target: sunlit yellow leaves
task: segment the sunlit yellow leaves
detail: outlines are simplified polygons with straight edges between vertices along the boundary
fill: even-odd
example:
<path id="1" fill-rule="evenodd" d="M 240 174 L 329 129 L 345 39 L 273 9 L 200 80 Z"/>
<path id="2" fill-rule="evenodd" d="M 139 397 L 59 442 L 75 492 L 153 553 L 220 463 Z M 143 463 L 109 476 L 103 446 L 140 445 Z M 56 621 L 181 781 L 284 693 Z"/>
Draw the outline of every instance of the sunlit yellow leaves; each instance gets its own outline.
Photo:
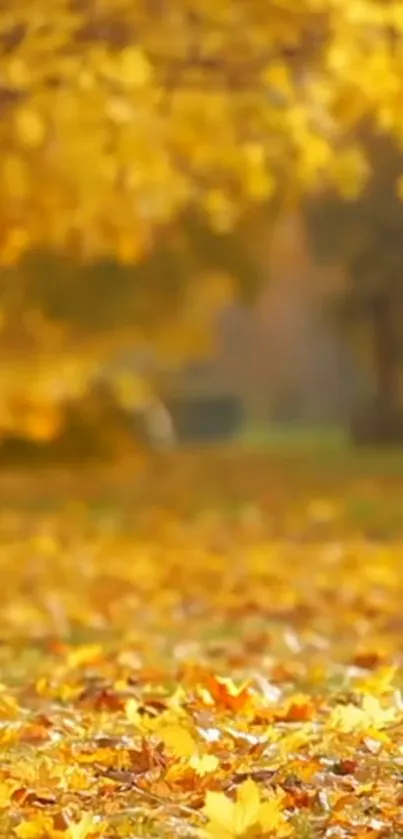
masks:
<path id="1" fill-rule="evenodd" d="M 11 797 L 14 790 L 17 784 L 12 784 L 4 782 L 0 782 L 0 812 L 9 809 L 11 804 Z"/>
<path id="2" fill-rule="evenodd" d="M 204 200 L 204 208 L 208 215 L 212 227 L 219 232 L 226 232 L 234 225 L 234 207 L 232 203 L 222 190 L 214 189 L 209 192 Z"/>
<path id="3" fill-rule="evenodd" d="M 133 47 L 124 49 L 115 55 L 105 56 L 102 63 L 102 71 L 109 78 L 120 83 L 129 88 L 134 88 L 143 87 L 151 82 L 152 70 L 151 66 L 142 50 Z"/>
<path id="4" fill-rule="evenodd" d="M 261 801 L 259 789 L 254 780 L 248 779 L 238 788 L 235 802 L 222 793 L 208 792 L 206 798 L 204 812 L 209 820 L 207 831 L 217 839 L 230 839 L 230 837 L 246 837 L 272 834 L 281 837 L 289 836 L 292 832 L 284 815 L 284 797 L 282 793 L 271 793 L 267 800 Z"/>
<path id="5" fill-rule="evenodd" d="M 330 164 L 332 159 L 332 150 L 327 141 L 313 134 L 303 143 L 301 158 L 301 176 L 307 185 L 311 184 L 321 174 L 325 177 L 326 171 Z"/>
<path id="6" fill-rule="evenodd" d="M 270 171 L 265 149 L 263 145 L 256 143 L 249 143 L 244 148 L 244 159 L 243 163 L 244 171 L 244 180 L 248 194 L 252 199 L 261 200 L 269 197 L 275 188 L 275 181 Z"/>
<path id="7" fill-rule="evenodd" d="M 295 730 L 281 738 L 278 742 L 277 746 L 282 757 L 285 761 L 292 754 L 294 754 L 307 745 L 313 733 L 312 726 L 302 722 L 296 731 Z"/>
<path id="8" fill-rule="evenodd" d="M 158 735 L 162 740 L 169 751 L 177 757 L 191 758 L 197 754 L 197 746 L 194 740 L 188 731 L 184 728 L 178 725 L 173 725 L 162 728 L 158 731 Z"/>
<path id="9" fill-rule="evenodd" d="M 137 262 L 140 256 L 144 253 L 145 247 L 145 241 L 132 229 L 129 231 L 122 230 L 116 237 L 116 252 L 117 258 L 120 263 L 129 265 Z"/>
<path id="10" fill-rule="evenodd" d="M 29 189 L 29 169 L 22 158 L 16 154 L 8 154 L 3 159 L 1 167 L 1 178 L 4 191 L 9 196 L 9 200 L 21 201 L 25 198 Z"/>
<path id="11" fill-rule="evenodd" d="M 128 721 L 133 725 L 140 726 L 142 718 L 139 712 L 139 703 L 135 699 L 131 698 L 125 703 L 125 711 Z"/>
<path id="12" fill-rule="evenodd" d="M 293 91 L 293 87 L 289 70 L 286 64 L 281 62 L 270 64 L 262 74 L 262 81 L 272 90 L 284 96 L 290 96 Z"/>
<path id="13" fill-rule="evenodd" d="M 152 394 L 152 390 L 149 383 L 146 378 L 131 372 L 123 371 L 117 374 L 112 384 L 113 390 L 118 400 L 119 404 L 127 408 L 138 408 L 148 404 Z"/>
<path id="14" fill-rule="evenodd" d="M 376 669 L 375 672 L 363 678 L 359 683 L 357 687 L 365 693 L 371 694 L 376 697 L 380 696 L 389 695 L 394 692 L 394 680 L 398 672 L 396 666 L 384 666 Z"/>
<path id="15" fill-rule="evenodd" d="M 155 474 L 151 504 L 139 502 L 131 464 L 121 463 L 115 472 L 90 471 L 42 477 L 37 473 L 0 481 L 0 562 L 3 576 L 0 597 L 1 662 L 0 719 L 0 822 L 5 835 L 25 839 L 122 839 L 135 831 L 167 839 L 180 833 L 223 839 L 272 839 L 315 832 L 319 824 L 347 834 L 354 818 L 358 835 L 373 839 L 368 829 L 368 801 L 387 832 L 394 836 L 399 825 L 403 711 L 400 693 L 401 542 L 385 539 L 380 547 L 357 535 L 363 527 L 361 519 L 348 524 L 346 516 L 357 488 L 357 460 L 348 479 L 332 472 L 332 485 L 321 486 L 316 461 L 295 488 L 295 473 L 268 458 L 245 455 L 220 458 L 205 451 L 179 456 L 174 467 Z M 326 542 L 288 538 L 296 519 L 303 533 L 311 534 L 314 499 L 326 502 L 320 513 L 337 508 L 337 516 L 323 516 L 331 536 Z M 388 509 L 401 486 L 400 476 L 389 483 L 382 474 L 376 498 Z M 267 512 L 273 517 L 273 497 L 280 507 L 275 539 L 260 529 Z M 217 500 L 214 510 L 206 507 L 206 494 L 214 483 Z M 239 489 L 254 502 L 239 508 Z M 192 485 L 191 512 L 188 506 L 187 481 Z M 238 507 L 226 513 L 234 498 Z"/>
<path id="16" fill-rule="evenodd" d="M 356 146 L 349 149 L 342 151 L 336 157 L 332 164 L 331 172 L 335 184 L 343 196 L 347 199 L 353 199 L 357 197 L 370 175 L 369 168 L 361 151 Z"/>
<path id="17" fill-rule="evenodd" d="M 101 658 L 103 653 L 101 645 L 93 644 L 95 645 L 81 646 L 71 649 L 68 653 L 66 661 L 67 666 L 69 669 L 73 669 L 92 664 Z"/>
<path id="18" fill-rule="evenodd" d="M 315 185 L 336 184 L 348 199 L 363 185 L 359 160 L 341 163 L 340 156 L 366 113 L 398 135 L 401 130 L 401 71 L 399 52 L 388 49 L 387 26 L 401 32 L 401 3 L 393 2 L 381 8 L 369 0 L 339 0 L 338 4 L 306 0 L 286 11 L 283 3 L 262 7 L 261 0 L 252 0 L 246 5 L 238 0 L 230 7 L 222 0 L 218 7 L 198 6 L 194 19 L 183 4 L 161 16 L 143 4 L 107 0 L 93 13 L 60 0 L 50 18 L 45 0 L 39 2 L 38 11 L 48 22 L 46 28 L 37 25 L 26 0 L 21 0 L 17 11 L 1 10 L 0 31 L 15 34 L 1 61 L 6 113 L 0 133 L 2 156 L 15 155 L 29 171 L 11 175 L 3 189 L 2 214 L 8 225 L 12 219 L 9 194 L 27 201 L 21 221 L 29 233 L 26 250 L 33 240 L 70 249 L 74 230 L 81 240 L 81 252 L 92 256 L 105 252 L 105 219 L 113 219 L 116 233 L 107 244 L 122 262 L 137 261 L 142 251 L 119 232 L 128 229 L 128 206 L 145 219 L 150 234 L 193 202 L 202 207 L 217 230 L 228 230 L 251 203 L 269 200 L 286 175 L 297 195 Z M 105 166 L 105 157 L 114 158 L 117 167 Z M 50 212 L 48 193 L 57 212 Z"/>
<path id="19" fill-rule="evenodd" d="M 13 833 L 20 839 L 86 839 L 93 834 L 94 820 L 90 814 L 86 814 L 77 822 L 66 819 L 63 815 L 58 819 L 53 819 L 44 815 L 37 816 L 28 821 L 24 821 L 15 827 Z M 57 821 L 61 822 L 60 827 Z"/>
<path id="20" fill-rule="evenodd" d="M 374 696 L 366 694 L 363 697 L 361 707 L 351 704 L 335 707 L 332 711 L 329 718 L 328 723 L 329 728 L 338 730 L 344 733 L 352 732 L 356 731 L 381 730 L 396 719 L 396 710 L 392 707 L 383 707 L 378 699 Z"/>
<path id="21" fill-rule="evenodd" d="M 11 693 L 9 693 L 4 685 L 0 685 L 0 720 L 8 720 L 17 719 L 20 713 L 20 709 L 18 703 Z"/>
<path id="22" fill-rule="evenodd" d="M 69 839 L 87 839 L 93 832 L 94 828 L 98 827 L 92 815 L 90 814 L 86 814 L 77 822 L 70 821 L 68 825 L 67 832 Z"/>
<path id="23" fill-rule="evenodd" d="M 29 149 L 33 149 L 41 145 L 45 137 L 46 131 L 46 127 L 40 114 L 32 108 L 28 107 L 24 107 L 17 111 L 15 118 L 15 125 L 18 138 L 22 145 Z"/>
<path id="24" fill-rule="evenodd" d="M 52 820 L 47 817 L 41 816 L 32 820 L 22 822 L 14 828 L 14 834 L 20 839 L 43 839 L 43 837 L 51 837 L 53 829 Z"/>
<path id="25" fill-rule="evenodd" d="M 7 229 L 3 236 L 3 240 L 0 245 L 2 262 L 4 266 L 15 264 L 27 249 L 30 243 L 30 236 L 27 228 L 17 225 Z M 22 188 L 22 181 L 19 182 L 19 188 Z"/>
<path id="26" fill-rule="evenodd" d="M 195 754 L 190 757 L 189 763 L 189 767 L 196 772 L 196 774 L 200 776 L 204 776 L 214 772 L 218 769 L 219 765 L 219 759 L 214 755 L 206 754 L 201 757 Z"/>

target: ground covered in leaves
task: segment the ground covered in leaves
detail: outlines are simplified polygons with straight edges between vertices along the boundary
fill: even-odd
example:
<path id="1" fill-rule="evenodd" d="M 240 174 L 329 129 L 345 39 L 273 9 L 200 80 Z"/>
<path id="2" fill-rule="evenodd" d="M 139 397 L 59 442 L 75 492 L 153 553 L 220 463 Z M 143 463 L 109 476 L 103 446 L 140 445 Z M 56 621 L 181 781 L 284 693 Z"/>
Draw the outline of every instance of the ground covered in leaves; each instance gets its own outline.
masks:
<path id="1" fill-rule="evenodd" d="M 276 460 L 255 456 L 203 454 L 163 465 L 134 481 L 128 466 L 106 476 L 96 472 L 73 476 L 41 475 L 3 477 L 0 481 L 0 836 L 30 839 L 112 839 L 116 837 L 245 837 L 314 837 L 371 839 L 403 836 L 403 471 L 358 462 L 348 468 L 307 459 Z"/>

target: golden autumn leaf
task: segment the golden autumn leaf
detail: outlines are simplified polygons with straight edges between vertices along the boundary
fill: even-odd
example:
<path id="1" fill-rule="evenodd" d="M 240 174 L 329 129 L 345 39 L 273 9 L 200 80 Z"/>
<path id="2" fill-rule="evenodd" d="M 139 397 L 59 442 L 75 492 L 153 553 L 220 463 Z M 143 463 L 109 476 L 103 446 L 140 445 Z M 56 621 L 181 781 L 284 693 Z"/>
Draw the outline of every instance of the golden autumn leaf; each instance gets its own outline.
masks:
<path id="1" fill-rule="evenodd" d="M 23 821 L 14 828 L 14 834 L 20 839 L 42 839 L 45 835 L 46 839 L 52 836 L 53 829 L 52 820 L 46 816 L 39 816 L 30 820 Z"/>
<path id="2" fill-rule="evenodd" d="M 78 668 L 95 662 L 101 658 L 103 654 L 102 646 L 98 644 L 79 646 L 76 648 L 69 650 L 66 659 L 67 666 L 72 669 Z"/>
<path id="3" fill-rule="evenodd" d="M 35 148 L 41 145 L 45 137 L 46 129 L 43 120 L 38 112 L 32 108 L 26 107 L 17 112 L 15 120 L 16 130 L 19 139 L 22 145 L 31 148 Z"/>
<path id="4" fill-rule="evenodd" d="M 143 51 L 140 49 L 134 47 L 124 49 L 119 56 L 118 62 L 120 78 L 127 86 L 134 87 L 142 87 L 150 83 L 152 74 L 152 68 Z"/>
<path id="5" fill-rule="evenodd" d="M 190 768 L 194 770 L 198 775 L 203 776 L 215 772 L 219 765 L 219 759 L 214 755 L 208 754 L 204 754 L 201 756 L 194 754 L 190 757 L 189 764 Z"/>
<path id="6" fill-rule="evenodd" d="M 329 728 L 339 730 L 345 733 L 371 729 L 380 730 L 392 722 L 396 719 L 396 710 L 392 707 L 383 707 L 377 697 L 366 693 L 363 697 L 361 707 L 351 704 L 334 707 L 331 713 L 327 724 Z"/>
<path id="7" fill-rule="evenodd" d="M 67 834 L 66 839 L 87 839 L 93 832 L 95 824 L 94 817 L 89 813 L 82 816 L 78 822 L 70 821 L 66 832 Z"/>
<path id="8" fill-rule="evenodd" d="M 207 827 L 208 833 L 219 839 L 230 839 L 230 837 L 257 836 L 263 833 L 272 833 L 280 837 L 290 835 L 291 831 L 283 813 L 284 797 L 282 793 L 272 793 L 267 801 L 261 801 L 259 789 L 256 783 L 252 779 L 248 779 L 241 784 L 237 791 L 237 796 L 235 802 L 222 793 L 210 792 L 206 794 L 204 813 L 209 820 Z"/>
<path id="9" fill-rule="evenodd" d="M 15 788 L 15 784 L 11 785 L 3 781 L 0 784 L 0 811 L 8 810 L 10 807 L 12 794 Z"/>
<path id="10" fill-rule="evenodd" d="M 158 735 L 164 743 L 169 752 L 180 758 L 191 758 L 197 754 L 197 747 L 196 743 L 186 728 L 179 725 L 169 725 L 158 730 Z"/>

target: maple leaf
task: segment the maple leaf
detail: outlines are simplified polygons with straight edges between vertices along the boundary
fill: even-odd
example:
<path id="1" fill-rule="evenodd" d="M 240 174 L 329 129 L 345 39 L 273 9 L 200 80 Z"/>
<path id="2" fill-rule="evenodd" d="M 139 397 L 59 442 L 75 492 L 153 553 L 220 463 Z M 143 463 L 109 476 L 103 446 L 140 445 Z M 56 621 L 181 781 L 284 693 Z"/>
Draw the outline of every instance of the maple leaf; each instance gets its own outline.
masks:
<path id="1" fill-rule="evenodd" d="M 231 837 L 241 837 L 258 836 L 264 833 L 274 833 L 278 837 L 290 835 L 291 829 L 284 815 L 284 793 L 271 793 L 269 798 L 262 802 L 257 784 L 251 779 L 246 779 L 238 789 L 235 803 L 223 793 L 207 792 L 205 800 L 204 813 L 209 820 L 207 828 L 208 832 L 218 839 L 231 839 Z"/>
<path id="2" fill-rule="evenodd" d="M 369 694 L 364 694 L 361 707 L 351 704 L 342 706 L 338 706 L 332 710 L 328 722 L 328 727 L 347 733 L 361 730 L 382 729 L 396 719 L 396 709 L 392 707 L 383 708 L 378 698 Z"/>
<path id="3" fill-rule="evenodd" d="M 203 754 L 202 756 L 196 755 L 192 755 L 189 761 L 190 768 L 194 770 L 198 775 L 203 776 L 209 774 L 213 772 L 217 769 L 219 765 L 219 761 L 217 757 L 213 755 L 207 754 Z"/>
<path id="4" fill-rule="evenodd" d="M 195 741 L 187 730 L 187 729 L 179 725 L 169 725 L 158 730 L 158 735 L 163 741 L 166 747 L 171 753 L 177 757 L 191 758 L 197 754 L 197 745 Z"/>
<path id="5" fill-rule="evenodd" d="M 205 686 L 208 692 L 215 703 L 231 710 L 235 712 L 244 709 L 250 701 L 251 695 L 248 681 L 240 686 L 235 685 L 232 679 L 223 677 L 219 677 L 209 673 L 205 678 Z"/>

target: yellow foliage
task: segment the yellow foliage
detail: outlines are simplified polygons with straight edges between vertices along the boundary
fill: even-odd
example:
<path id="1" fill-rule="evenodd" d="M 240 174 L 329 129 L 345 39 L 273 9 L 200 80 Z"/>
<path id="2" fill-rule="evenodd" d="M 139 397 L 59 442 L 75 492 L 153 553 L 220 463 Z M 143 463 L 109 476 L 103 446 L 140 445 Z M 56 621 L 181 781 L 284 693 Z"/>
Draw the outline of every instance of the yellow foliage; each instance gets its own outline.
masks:
<path id="1" fill-rule="evenodd" d="M 403 477 L 378 459 L 346 458 L 343 469 L 331 457 L 326 466 L 314 453 L 299 463 L 298 493 L 288 455 L 231 454 L 186 451 L 155 472 L 142 502 L 130 463 L 122 463 L 117 470 L 1 475 L 0 708 L 0 834 L 19 839 L 92 839 L 190 835 L 208 839 L 272 839 L 323 833 L 322 827 L 347 837 L 353 822 L 360 839 L 382 834 L 399 835 L 403 728 L 401 661 L 402 548 L 403 522 L 389 513 L 401 509 Z M 312 540 L 311 498 L 313 490 L 340 511 L 327 521 L 327 540 Z M 276 525 L 272 534 L 244 526 L 249 509 L 239 499 L 253 499 L 253 510 Z M 375 508 L 356 515 L 356 500 L 376 497 Z M 381 546 L 366 536 L 373 523 L 384 526 Z M 302 538 L 294 539 L 296 520 Z"/>
<path id="2" fill-rule="evenodd" d="M 383 728 L 394 721 L 396 717 L 396 710 L 393 708 L 384 708 L 377 697 L 366 693 L 363 698 L 361 707 L 351 704 L 334 708 L 330 716 L 328 723 L 329 727 L 346 733 L 362 730 L 367 731 L 371 729 L 377 730 Z"/>
<path id="3" fill-rule="evenodd" d="M 188 731 L 180 725 L 171 725 L 163 728 L 158 731 L 158 735 L 162 740 L 171 753 L 178 757 L 186 757 L 191 758 L 197 755 L 197 746 L 194 740 Z"/>
<path id="4" fill-rule="evenodd" d="M 33 241 L 70 248 L 72 236 L 85 256 L 111 251 L 124 261 L 137 259 L 148 245 L 144 227 L 151 231 L 176 216 L 190 203 L 202 205 L 219 231 L 233 224 L 248 203 L 268 199 L 287 179 L 298 189 L 329 180 L 349 195 L 362 183 L 363 165 L 356 152 L 349 156 L 351 131 L 367 114 L 400 138 L 403 132 L 402 79 L 403 0 L 385 4 L 371 0 L 301 0 L 284 4 L 250 0 L 162 3 L 156 9 L 145 0 L 107 0 L 95 6 L 65 1 L 36 0 L 34 15 L 31 0 L 5 1 L 0 9 L 1 87 L 0 155 L 4 171 L 0 183 L 2 229 L 0 255 L 6 263 L 17 260 Z M 13 251 L 7 246 L 7 232 L 17 221 L 26 232 Z"/>
<path id="5" fill-rule="evenodd" d="M 206 798 L 204 812 L 208 819 L 208 833 L 219 839 L 232 839 L 236 837 L 248 837 L 272 834 L 278 837 L 287 837 L 292 831 L 286 820 L 283 812 L 284 806 L 284 796 L 283 792 L 271 793 L 267 800 L 261 801 L 259 788 L 251 778 L 241 784 L 237 791 L 237 796 L 235 802 L 222 793 L 208 792 Z"/>

